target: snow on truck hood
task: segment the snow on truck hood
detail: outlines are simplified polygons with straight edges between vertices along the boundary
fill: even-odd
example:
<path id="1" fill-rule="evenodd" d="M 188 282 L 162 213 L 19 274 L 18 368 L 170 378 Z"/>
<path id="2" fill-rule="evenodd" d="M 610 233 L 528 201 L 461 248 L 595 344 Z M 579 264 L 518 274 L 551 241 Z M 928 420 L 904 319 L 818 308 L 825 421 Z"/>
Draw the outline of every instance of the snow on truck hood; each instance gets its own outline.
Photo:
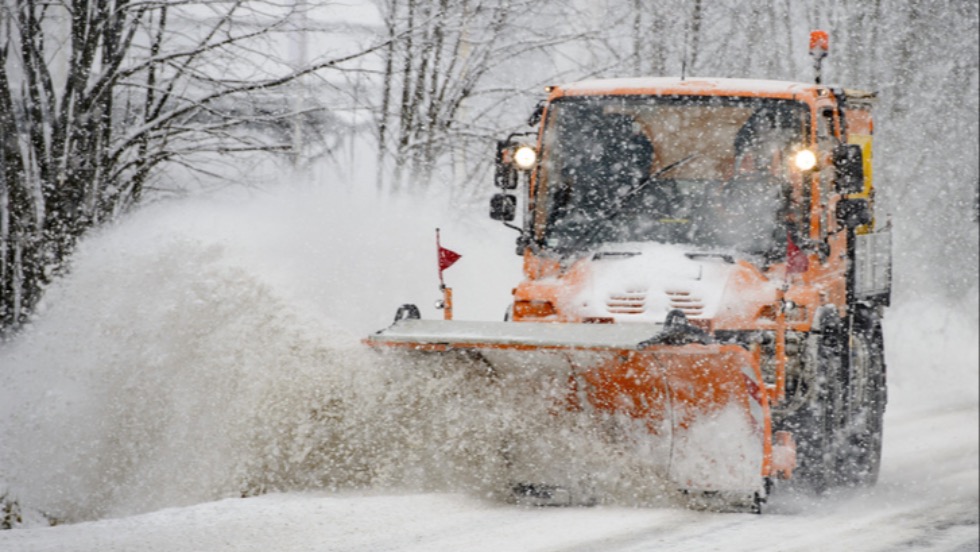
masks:
<path id="1" fill-rule="evenodd" d="M 705 252 L 678 245 L 650 243 L 620 243 L 603 246 L 582 262 L 589 263 L 588 278 L 578 294 L 571 298 L 573 309 L 584 317 L 611 318 L 618 322 L 663 322 L 670 311 L 680 309 L 689 319 L 713 319 L 724 306 L 724 293 L 733 274 L 747 269 L 733 262 L 733 257 L 726 253 Z"/>

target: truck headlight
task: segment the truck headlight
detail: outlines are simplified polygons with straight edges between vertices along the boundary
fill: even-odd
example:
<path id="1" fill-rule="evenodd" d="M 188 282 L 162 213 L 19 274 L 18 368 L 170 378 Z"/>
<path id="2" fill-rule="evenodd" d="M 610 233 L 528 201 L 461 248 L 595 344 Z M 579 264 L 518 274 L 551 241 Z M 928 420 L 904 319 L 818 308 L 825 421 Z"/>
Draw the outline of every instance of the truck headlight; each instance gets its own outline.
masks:
<path id="1" fill-rule="evenodd" d="M 530 170 L 535 165 L 537 158 L 536 151 L 532 147 L 524 145 L 519 147 L 514 151 L 513 160 L 516 167 L 521 170 Z"/>
<path id="2" fill-rule="evenodd" d="M 804 149 L 797 152 L 793 157 L 794 166 L 801 171 L 807 171 L 813 169 L 817 163 L 817 157 L 810 149 Z"/>

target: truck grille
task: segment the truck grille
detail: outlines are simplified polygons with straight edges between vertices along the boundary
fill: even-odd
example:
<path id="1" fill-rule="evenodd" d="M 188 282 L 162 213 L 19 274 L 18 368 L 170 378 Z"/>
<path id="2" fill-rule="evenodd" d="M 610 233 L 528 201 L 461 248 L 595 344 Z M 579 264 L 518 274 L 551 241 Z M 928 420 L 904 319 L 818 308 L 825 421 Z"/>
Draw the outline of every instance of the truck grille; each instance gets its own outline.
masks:
<path id="1" fill-rule="evenodd" d="M 687 291 L 667 291 L 666 293 L 669 301 L 671 310 L 677 309 L 682 311 L 687 317 L 703 315 L 704 310 L 704 304 L 702 300 Z"/>
<path id="2" fill-rule="evenodd" d="M 614 293 L 609 295 L 606 303 L 608 312 L 615 314 L 641 314 L 645 311 L 647 294 L 646 290 L 630 290 L 620 293 Z"/>

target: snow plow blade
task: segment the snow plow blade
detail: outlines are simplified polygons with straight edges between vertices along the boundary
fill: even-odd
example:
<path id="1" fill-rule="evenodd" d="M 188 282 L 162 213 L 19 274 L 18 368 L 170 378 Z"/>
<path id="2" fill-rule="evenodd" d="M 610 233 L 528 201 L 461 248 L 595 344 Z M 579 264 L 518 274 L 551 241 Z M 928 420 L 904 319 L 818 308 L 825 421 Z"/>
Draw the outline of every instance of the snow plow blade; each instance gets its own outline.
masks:
<path id="1" fill-rule="evenodd" d="M 662 461 L 669 481 L 686 493 L 732 493 L 753 498 L 757 502 L 765 498 L 766 482 L 772 471 L 772 444 L 768 400 L 758 367 L 751 353 L 738 345 L 713 343 L 708 339 L 684 338 L 668 325 L 651 323 L 623 324 L 540 323 L 441 321 L 403 319 L 364 340 L 369 346 L 390 352 L 405 351 L 411 354 L 455 354 L 472 359 L 473 368 L 502 376 L 517 371 L 547 374 L 552 381 L 568 383 L 563 392 L 569 409 L 586 409 L 627 416 L 664 444 Z"/>

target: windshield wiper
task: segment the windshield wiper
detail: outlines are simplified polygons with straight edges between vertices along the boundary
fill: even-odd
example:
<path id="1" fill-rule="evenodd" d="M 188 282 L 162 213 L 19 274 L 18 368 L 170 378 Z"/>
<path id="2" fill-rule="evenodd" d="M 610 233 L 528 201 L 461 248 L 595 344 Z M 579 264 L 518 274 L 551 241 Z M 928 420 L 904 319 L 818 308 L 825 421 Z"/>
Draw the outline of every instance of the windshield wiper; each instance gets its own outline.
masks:
<path id="1" fill-rule="evenodd" d="M 606 212 L 602 213 L 598 220 L 608 222 L 610 222 L 622 213 L 623 209 L 627 204 L 627 200 L 644 190 L 653 182 L 666 173 L 685 164 L 699 156 L 700 154 L 694 153 L 672 163 L 645 177 L 623 194 L 615 207 Z M 598 224 L 586 235 L 582 241 L 584 245 L 592 242 L 596 238 L 598 234 L 606 229 L 606 225 Z"/>
<path id="2" fill-rule="evenodd" d="M 645 177 L 626 194 L 623 197 L 627 197 L 642 190 L 644 188 L 651 182 L 668 172 L 685 164 L 699 156 L 700 154 L 695 153 L 687 156 L 664 167 L 652 174 Z"/>

